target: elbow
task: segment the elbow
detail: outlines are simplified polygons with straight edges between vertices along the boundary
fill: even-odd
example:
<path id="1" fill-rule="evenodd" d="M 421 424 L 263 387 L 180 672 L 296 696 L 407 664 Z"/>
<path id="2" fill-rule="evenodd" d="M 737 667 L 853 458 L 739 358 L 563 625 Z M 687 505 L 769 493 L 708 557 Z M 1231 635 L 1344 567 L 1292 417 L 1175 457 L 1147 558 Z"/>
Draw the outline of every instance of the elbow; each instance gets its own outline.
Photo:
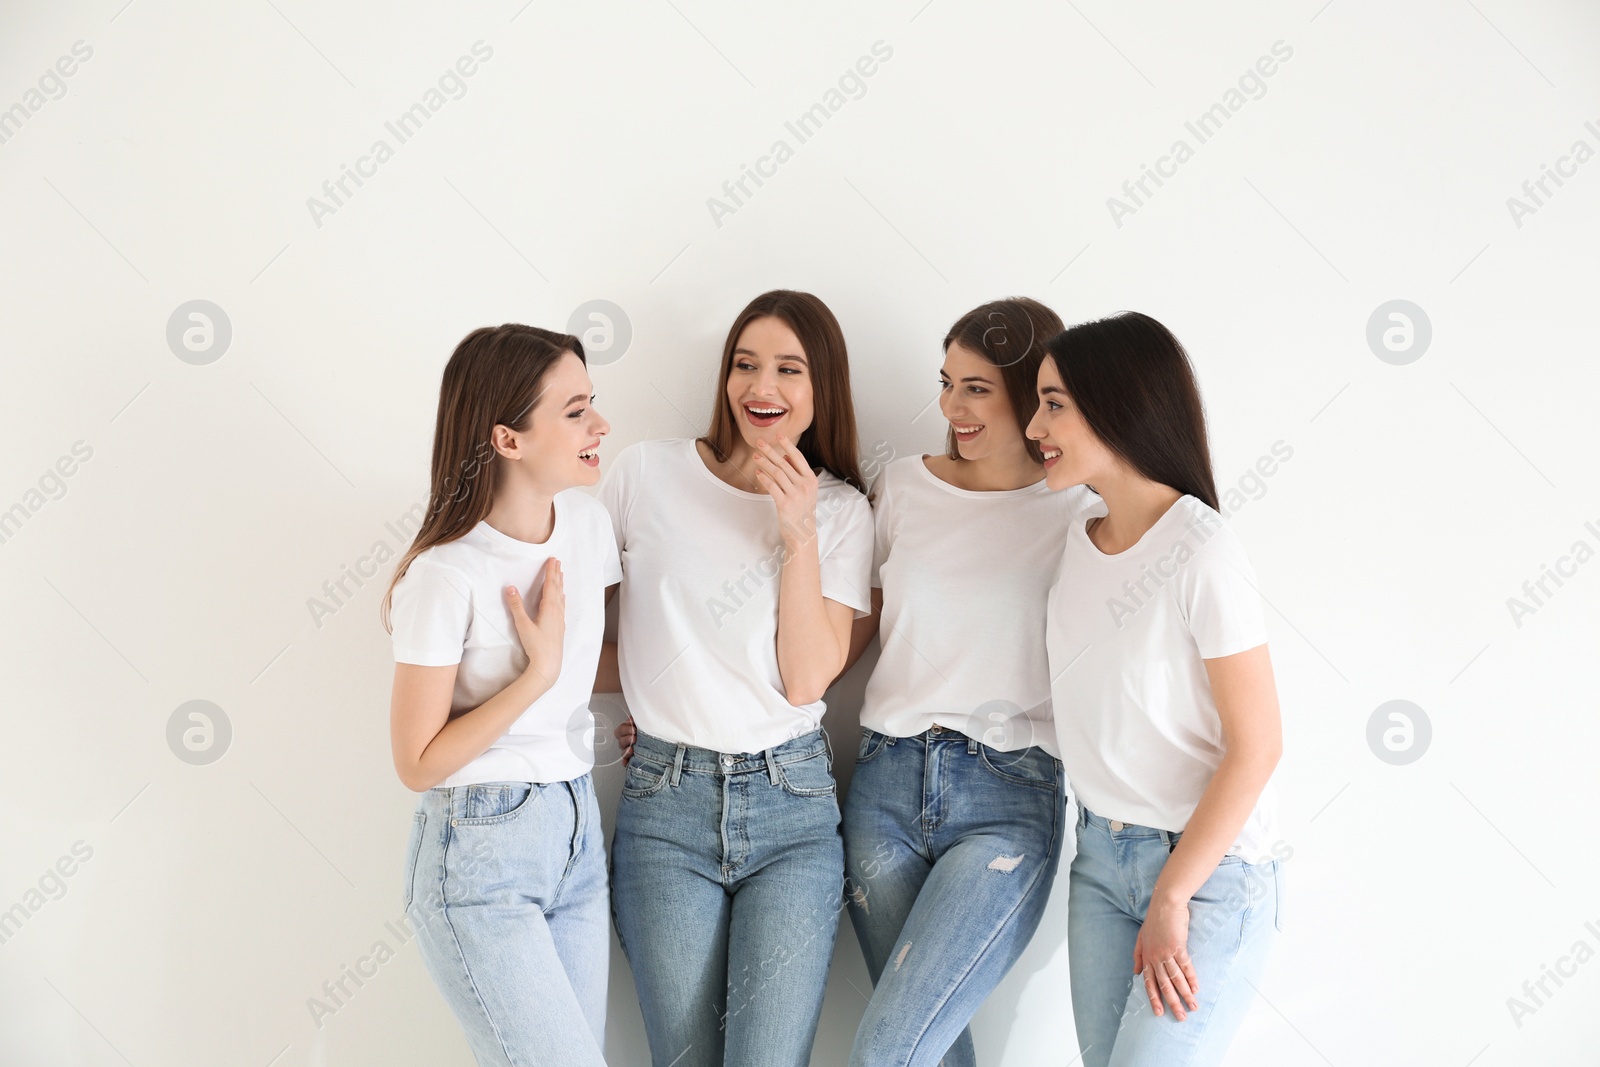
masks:
<path id="1" fill-rule="evenodd" d="M 802 707 L 814 703 L 822 698 L 823 692 L 810 687 L 791 687 L 786 692 L 786 698 L 791 706 Z"/>
<path id="2" fill-rule="evenodd" d="M 437 781 L 423 771 L 419 765 L 403 766 L 397 765 L 396 769 L 399 778 L 408 789 L 414 792 L 423 793 L 437 785 Z"/>

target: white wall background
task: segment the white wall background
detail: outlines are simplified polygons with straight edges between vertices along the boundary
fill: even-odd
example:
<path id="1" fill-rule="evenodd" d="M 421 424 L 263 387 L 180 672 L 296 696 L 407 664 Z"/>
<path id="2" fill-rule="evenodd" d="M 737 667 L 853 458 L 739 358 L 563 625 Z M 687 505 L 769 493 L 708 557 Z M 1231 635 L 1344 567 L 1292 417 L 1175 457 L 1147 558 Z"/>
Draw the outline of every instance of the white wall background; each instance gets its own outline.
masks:
<path id="1" fill-rule="evenodd" d="M 615 449 L 640 438 L 691 435 L 707 423 L 719 342 L 734 312 L 763 288 L 804 287 L 833 306 L 848 335 L 864 448 L 885 441 L 900 455 L 938 449 L 943 428 L 933 401 L 942 332 L 962 311 L 998 295 L 1033 294 L 1073 321 L 1135 307 L 1167 322 L 1195 354 L 1209 406 L 1218 484 L 1237 486 L 1279 440 L 1294 451 L 1233 515 L 1263 582 L 1288 732 L 1280 778 L 1291 882 L 1287 932 L 1230 1063 L 1287 1065 L 1591 1063 L 1600 1051 L 1591 1008 L 1600 990 L 1594 653 L 1600 633 L 1600 491 L 1593 464 L 1600 161 L 1559 160 L 1600 149 L 1600 9 L 1574 0 L 1318 0 L 1208 4 L 892 2 L 754 5 L 704 0 L 325 5 L 296 0 L 9 3 L 0 30 L 0 109 L 20 105 L 0 149 L 1 508 L 23 507 L 0 549 L 0 907 L 24 909 L 0 949 L 0 1062 L 22 1065 L 346 1065 L 472 1062 L 415 949 L 393 936 L 412 797 L 391 772 L 387 731 L 389 663 L 375 580 L 317 626 L 307 602 L 391 535 L 385 526 L 422 498 L 439 370 L 469 328 L 510 320 L 561 328 L 585 300 L 613 300 L 632 322 L 629 348 L 593 373 Z M 974 1022 L 982 1062 L 1017 1067 L 1073 1061 L 1061 892 L 1038 937 Z M 813 1062 L 843 1064 L 868 981 L 846 922 Z M 231 343 L 204 366 L 179 360 L 165 338 L 169 315 L 193 298 L 215 302 L 231 323 Z M 1369 316 L 1395 298 L 1424 310 L 1432 343 L 1404 366 L 1380 360 L 1366 341 Z M 1433 733 L 1420 759 L 1392 766 L 1367 743 L 1374 709 L 1401 698 L 1423 709 Z M 213 701 L 232 728 L 221 759 L 193 766 L 168 747 L 168 721 L 189 700 Z M 784 130 L 879 40 L 894 54 L 807 144 Z M 494 52 L 407 144 L 384 129 L 480 40 Z M 1185 129 L 1281 40 L 1293 53 L 1204 145 Z M 616 953 L 608 1041 L 614 1064 L 647 1063 L 630 975 Z M 719 227 L 706 202 L 782 137 L 795 154 Z M 335 213 L 314 221 L 306 201 L 383 137 L 397 150 Z M 1119 227 L 1106 201 L 1183 138 L 1195 153 Z M 384 940 L 395 952 L 346 1004 L 317 1025 L 307 1001 Z M 870 656 L 832 695 L 835 746 L 849 753 Z M 1517 621 L 1506 602 L 1580 543 L 1563 584 Z M 1570 175 L 1518 221 L 1506 201 L 1559 163 Z M 81 40 L 93 53 L 59 84 L 42 77 Z M 608 820 L 619 783 L 613 766 L 599 774 Z"/>

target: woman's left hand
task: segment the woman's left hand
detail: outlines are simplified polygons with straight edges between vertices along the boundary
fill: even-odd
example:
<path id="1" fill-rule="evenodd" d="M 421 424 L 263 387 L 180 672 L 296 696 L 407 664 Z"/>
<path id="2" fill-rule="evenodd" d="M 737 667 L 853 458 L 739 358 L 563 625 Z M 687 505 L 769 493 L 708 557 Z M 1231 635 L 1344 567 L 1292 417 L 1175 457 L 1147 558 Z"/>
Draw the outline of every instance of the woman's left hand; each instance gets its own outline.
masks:
<path id="1" fill-rule="evenodd" d="M 1198 1010 L 1199 983 L 1187 950 L 1189 912 L 1188 903 L 1167 903 L 1152 901 L 1136 940 L 1133 963 L 1135 974 L 1142 974 L 1147 995 L 1155 1015 L 1163 1015 L 1163 998 L 1169 1003 L 1177 1020 L 1185 1020 L 1187 1011 Z"/>
<path id="2" fill-rule="evenodd" d="M 799 449 L 784 436 L 779 434 L 774 445 L 760 440 L 755 451 L 756 477 L 774 501 L 784 542 L 792 546 L 802 544 L 815 536 L 815 512 L 818 487 L 818 479 Z"/>

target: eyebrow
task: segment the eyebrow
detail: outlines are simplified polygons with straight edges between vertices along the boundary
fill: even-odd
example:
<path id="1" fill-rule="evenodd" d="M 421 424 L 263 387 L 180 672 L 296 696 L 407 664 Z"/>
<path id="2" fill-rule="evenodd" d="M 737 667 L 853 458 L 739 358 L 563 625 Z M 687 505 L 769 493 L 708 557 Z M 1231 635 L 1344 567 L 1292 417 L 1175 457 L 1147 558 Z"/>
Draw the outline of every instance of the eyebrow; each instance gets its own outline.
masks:
<path id="1" fill-rule="evenodd" d="M 579 393 L 571 397 L 566 401 L 564 406 L 569 406 L 575 403 L 586 401 L 589 399 L 590 394 Z"/>
<path id="2" fill-rule="evenodd" d="M 1067 395 L 1066 390 L 1060 387 L 1048 385 L 1040 389 L 1040 395 L 1054 394 Z"/>
<path id="3" fill-rule="evenodd" d="M 967 376 L 960 379 L 963 382 L 978 382 L 986 384 L 994 384 L 993 381 L 982 376 L 973 375 L 975 376 Z M 948 373 L 942 370 L 940 372 L 941 377 L 949 378 Z"/>
<path id="4" fill-rule="evenodd" d="M 779 354 L 775 358 L 779 360 L 792 360 L 800 363 L 806 366 L 806 361 L 802 356 L 794 354 Z M 734 355 L 756 356 L 758 354 L 752 350 L 745 348 L 735 348 Z"/>

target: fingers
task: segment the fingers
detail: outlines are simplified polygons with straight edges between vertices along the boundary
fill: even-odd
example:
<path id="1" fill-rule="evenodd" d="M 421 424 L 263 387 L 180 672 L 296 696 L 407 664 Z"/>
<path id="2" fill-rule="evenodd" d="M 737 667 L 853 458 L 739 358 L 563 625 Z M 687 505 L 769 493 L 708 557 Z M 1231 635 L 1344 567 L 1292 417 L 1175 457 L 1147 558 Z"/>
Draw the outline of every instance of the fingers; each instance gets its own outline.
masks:
<path id="1" fill-rule="evenodd" d="M 552 556 L 545 565 L 545 582 L 541 592 L 538 610 L 541 622 L 547 618 L 546 612 L 559 613 L 564 617 L 565 600 L 564 595 L 564 577 L 558 561 Z"/>
<path id="2" fill-rule="evenodd" d="M 793 469 L 777 455 L 758 447 L 754 456 L 758 478 L 764 476 L 772 483 L 780 487 L 786 493 L 799 489 Z"/>
<path id="3" fill-rule="evenodd" d="M 1186 951 L 1181 949 L 1174 957 L 1178 963 L 1190 991 L 1194 998 L 1197 998 L 1200 991 L 1200 987 L 1197 974 L 1194 969 L 1191 959 Z M 1191 1006 L 1196 1010 L 1198 1009 L 1197 999 Z"/>
<path id="4" fill-rule="evenodd" d="M 1185 1008 L 1190 1011 L 1198 1010 L 1198 1002 L 1181 965 L 1174 958 L 1163 961 L 1162 966 L 1168 977 L 1171 989 L 1178 999 L 1171 999 L 1175 1014 L 1180 1021 L 1185 1018 Z"/>
<path id="5" fill-rule="evenodd" d="M 1153 967 L 1146 967 L 1143 972 L 1143 977 L 1146 993 L 1154 1015 L 1159 1016 L 1163 1015 L 1163 1009 L 1159 990 L 1157 986 L 1153 972 Z"/>
<path id="6" fill-rule="evenodd" d="M 1168 961 L 1159 961 L 1152 964 L 1150 970 L 1154 975 L 1156 985 L 1162 999 L 1171 1006 L 1177 1020 L 1182 1021 L 1185 1016 L 1184 1005 L 1179 995 L 1172 984 L 1172 980 L 1168 972 Z"/>

